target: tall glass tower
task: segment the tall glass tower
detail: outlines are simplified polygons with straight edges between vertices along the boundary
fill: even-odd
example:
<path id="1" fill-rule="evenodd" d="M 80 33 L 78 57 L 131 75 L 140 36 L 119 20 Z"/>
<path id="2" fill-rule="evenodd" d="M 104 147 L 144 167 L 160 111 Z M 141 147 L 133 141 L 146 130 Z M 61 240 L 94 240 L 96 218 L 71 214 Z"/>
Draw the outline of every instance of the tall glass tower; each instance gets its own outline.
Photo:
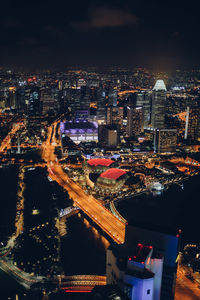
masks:
<path id="1" fill-rule="evenodd" d="M 151 124 L 153 129 L 157 129 L 156 128 L 160 129 L 164 129 L 165 127 L 165 112 L 166 92 L 166 87 L 163 80 L 157 80 L 155 85 L 153 89 L 152 96 L 151 118 Z"/>

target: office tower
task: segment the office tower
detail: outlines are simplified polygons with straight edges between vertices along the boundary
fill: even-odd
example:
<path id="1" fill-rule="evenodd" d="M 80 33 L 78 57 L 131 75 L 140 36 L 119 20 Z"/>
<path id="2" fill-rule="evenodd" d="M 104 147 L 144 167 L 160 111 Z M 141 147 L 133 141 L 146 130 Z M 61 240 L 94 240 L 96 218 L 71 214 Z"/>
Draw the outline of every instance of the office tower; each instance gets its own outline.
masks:
<path id="1" fill-rule="evenodd" d="M 29 97 L 27 101 L 27 126 L 29 130 L 40 130 L 40 123 L 41 109 L 40 94 L 40 90 L 38 87 L 34 87 L 29 90 L 27 90 L 27 94 L 25 95 L 29 95 Z"/>
<path id="2" fill-rule="evenodd" d="M 16 89 L 16 101 L 17 109 L 19 112 L 23 112 L 24 114 L 26 106 L 25 101 L 25 87 L 20 87 Z"/>
<path id="3" fill-rule="evenodd" d="M 116 108 L 117 104 L 117 89 L 110 87 L 109 90 L 108 95 L 109 105 L 115 106 Z"/>
<path id="4" fill-rule="evenodd" d="M 88 109 L 89 111 L 90 105 L 90 88 L 86 86 L 81 86 L 81 90 L 79 91 L 81 91 L 80 102 L 80 109 L 85 109 L 83 110 Z"/>
<path id="5" fill-rule="evenodd" d="M 9 88 L 8 101 L 8 106 L 13 109 L 16 109 L 17 108 L 16 97 L 16 89 L 15 87 L 11 87 Z"/>
<path id="6" fill-rule="evenodd" d="M 153 89 L 152 95 L 152 99 L 151 118 L 151 125 L 153 129 L 159 128 L 160 129 L 166 128 L 165 127 L 165 112 L 166 92 L 166 88 L 163 80 L 157 80 L 155 85 Z"/>
<path id="7" fill-rule="evenodd" d="M 185 133 L 184 138 L 186 139 L 193 140 L 197 140 L 199 137 L 200 139 L 200 108 L 198 107 L 192 107 L 194 108 L 187 107 L 186 120 L 185 129 Z"/>
<path id="8" fill-rule="evenodd" d="M 170 152 L 174 152 L 176 151 L 177 137 L 177 130 L 175 129 L 156 129 L 154 132 L 154 151 L 160 153 Z"/>
<path id="9" fill-rule="evenodd" d="M 143 109 L 142 107 L 138 107 L 128 106 L 127 109 L 127 135 L 130 137 L 134 136 L 138 136 L 143 130 Z"/>
<path id="10" fill-rule="evenodd" d="M 99 125 L 98 130 L 98 139 L 100 144 L 104 146 L 117 146 L 120 142 L 120 130 L 119 125 Z"/>
<path id="11" fill-rule="evenodd" d="M 104 88 L 100 88 L 98 89 L 97 102 L 97 120 L 100 121 L 104 122 L 106 118 L 106 104 L 105 100 L 107 98 L 105 98 L 106 96 Z"/>
<path id="12" fill-rule="evenodd" d="M 119 125 L 121 130 L 123 123 L 123 107 L 118 107 L 111 106 L 107 107 L 107 116 L 106 121 L 107 125 Z"/>
<path id="13" fill-rule="evenodd" d="M 54 99 L 51 89 L 47 88 L 43 89 L 42 89 L 40 94 L 41 94 L 40 98 L 42 106 L 42 114 L 44 115 L 49 113 L 53 114 L 55 113 L 54 108 Z"/>
<path id="14" fill-rule="evenodd" d="M 149 128 L 150 120 L 150 112 L 151 98 L 149 93 L 147 92 L 140 92 L 142 93 L 138 93 L 136 97 L 136 107 L 142 107 L 143 109 L 143 124 L 144 128 Z"/>
<path id="15" fill-rule="evenodd" d="M 62 81 L 58 81 L 58 89 L 61 90 L 63 89 L 63 82 Z"/>

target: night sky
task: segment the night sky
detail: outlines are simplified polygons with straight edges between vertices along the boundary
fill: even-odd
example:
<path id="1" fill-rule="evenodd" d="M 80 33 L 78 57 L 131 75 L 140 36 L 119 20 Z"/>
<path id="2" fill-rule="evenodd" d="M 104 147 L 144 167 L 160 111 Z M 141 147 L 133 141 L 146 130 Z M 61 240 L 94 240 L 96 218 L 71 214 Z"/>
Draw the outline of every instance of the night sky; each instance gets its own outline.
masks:
<path id="1" fill-rule="evenodd" d="M 196 5 L 199 1 L 182 1 L 118 0 L 102 1 L 90 0 L 75 1 L 67 0 L 63 1 L 59 0 L 10 1 L 1 1 L 0 14 L 0 65 L 10 65 L 23 66 L 27 68 L 36 67 L 64 67 L 69 65 L 96 66 L 108 65 L 129 66 L 144 66 L 163 69 L 178 67 L 198 67 L 200 62 L 200 43 L 199 34 L 200 26 L 199 10 Z"/>

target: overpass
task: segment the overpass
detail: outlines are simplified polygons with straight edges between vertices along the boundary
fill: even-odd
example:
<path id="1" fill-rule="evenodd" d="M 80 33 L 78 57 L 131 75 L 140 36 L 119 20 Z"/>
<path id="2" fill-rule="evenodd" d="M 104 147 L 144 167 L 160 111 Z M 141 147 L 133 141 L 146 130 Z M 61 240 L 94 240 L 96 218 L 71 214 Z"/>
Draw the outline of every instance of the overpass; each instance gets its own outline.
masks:
<path id="1" fill-rule="evenodd" d="M 58 182 L 62 187 L 68 191 L 70 198 L 72 198 L 76 206 L 77 206 L 83 211 L 106 233 L 118 244 L 124 243 L 125 237 L 125 224 L 116 217 L 97 200 L 93 196 L 85 194 L 81 187 L 74 182 L 63 170 L 61 165 L 58 162 L 54 153 L 56 143 L 55 134 L 55 122 L 48 130 L 48 136 L 47 140 L 43 144 L 43 150 L 42 157 L 47 163 L 48 168 L 49 172 L 49 176 L 54 180 Z"/>
<path id="2" fill-rule="evenodd" d="M 60 284 L 60 288 L 62 291 L 70 293 L 75 292 L 91 292 L 91 291 L 94 287 L 95 286 L 102 286 L 106 285 L 106 276 L 92 275 L 74 275 L 72 276 L 61 276 Z"/>
<path id="3" fill-rule="evenodd" d="M 68 217 L 72 215 L 73 214 L 77 213 L 79 211 L 79 207 L 69 206 L 71 207 L 68 207 L 64 209 L 61 210 L 59 214 L 60 219 L 61 218 L 64 217 Z"/>
<path id="4" fill-rule="evenodd" d="M 27 273 L 20 269 L 16 266 L 10 262 L 8 258 L 5 257 L 0 259 L 0 269 L 1 269 L 26 289 L 30 289 L 32 285 L 39 282 L 43 282 L 43 281 L 45 278 L 41 276 L 32 276 L 28 273 Z"/>

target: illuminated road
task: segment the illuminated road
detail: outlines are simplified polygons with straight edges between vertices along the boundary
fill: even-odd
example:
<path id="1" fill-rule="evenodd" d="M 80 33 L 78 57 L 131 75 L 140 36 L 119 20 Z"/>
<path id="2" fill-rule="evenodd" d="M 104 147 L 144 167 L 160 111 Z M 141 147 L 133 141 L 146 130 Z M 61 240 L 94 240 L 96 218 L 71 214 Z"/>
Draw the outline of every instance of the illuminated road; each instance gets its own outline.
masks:
<path id="1" fill-rule="evenodd" d="M 18 268 L 18 267 L 9 262 L 9 259 L 5 258 L 1 258 L 0 261 L 0 267 L 3 271 L 9 275 L 14 279 L 20 284 L 26 288 L 26 289 L 30 289 L 31 285 L 35 283 L 40 282 L 44 280 L 44 277 L 40 276 L 31 276 L 30 274 L 26 273 Z"/>
<path id="2" fill-rule="evenodd" d="M 22 124 L 20 123 L 18 123 L 8 134 L 2 142 L 0 148 L 0 153 L 4 152 L 5 149 L 10 146 L 10 144 L 12 136 L 13 135 L 17 132 Z"/>
<path id="3" fill-rule="evenodd" d="M 197 282 L 193 282 L 185 276 L 185 272 L 182 267 L 178 267 L 177 274 L 176 286 L 175 293 L 175 300 L 199 300 L 200 298 L 200 289 L 197 287 L 199 286 Z"/>
<path id="4" fill-rule="evenodd" d="M 52 179 L 56 181 L 64 188 L 68 191 L 69 195 L 74 201 L 77 206 L 82 210 L 118 244 L 124 243 L 125 235 L 125 224 L 116 218 L 113 214 L 97 201 L 94 197 L 90 195 L 86 195 L 82 189 L 77 184 L 73 182 L 63 170 L 61 166 L 57 161 L 54 151 L 56 143 L 55 134 L 54 130 L 55 124 L 48 129 L 48 136 L 47 140 L 43 145 L 43 151 L 42 158 L 47 162 L 49 174 Z"/>

